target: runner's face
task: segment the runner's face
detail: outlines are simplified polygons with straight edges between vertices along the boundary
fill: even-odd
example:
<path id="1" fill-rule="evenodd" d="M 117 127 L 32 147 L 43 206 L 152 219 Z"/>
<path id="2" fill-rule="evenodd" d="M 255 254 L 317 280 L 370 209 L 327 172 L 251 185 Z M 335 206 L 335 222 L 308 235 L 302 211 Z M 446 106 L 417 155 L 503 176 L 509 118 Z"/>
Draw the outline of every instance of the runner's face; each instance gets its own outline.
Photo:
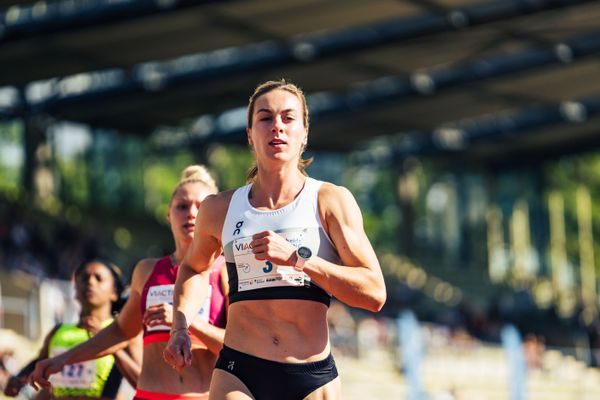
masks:
<path id="1" fill-rule="evenodd" d="M 249 143 L 253 146 L 257 161 L 293 161 L 297 163 L 303 146 L 306 142 L 308 131 L 304 125 L 302 104 L 299 98 L 294 94 L 282 89 L 275 89 L 257 98 L 252 117 L 252 127 L 247 130 Z"/>
<path id="2" fill-rule="evenodd" d="M 172 232 L 176 242 L 182 242 L 188 244 L 192 242 L 195 227 L 196 219 L 198 212 L 198 208 L 201 202 L 211 193 L 202 182 L 191 182 L 183 185 L 178 188 L 171 202 L 167 217 L 171 227 Z"/>
<path id="3" fill-rule="evenodd" d="M 89 306 L 98 307 L 103 306 L 117 300 L 116 295 L 114 277 L 109 268 L 100 262 L 93 262 L 86 265 L 80 273 L 75 278 L 76 295 L 82 306 L 85 307 Z"/>

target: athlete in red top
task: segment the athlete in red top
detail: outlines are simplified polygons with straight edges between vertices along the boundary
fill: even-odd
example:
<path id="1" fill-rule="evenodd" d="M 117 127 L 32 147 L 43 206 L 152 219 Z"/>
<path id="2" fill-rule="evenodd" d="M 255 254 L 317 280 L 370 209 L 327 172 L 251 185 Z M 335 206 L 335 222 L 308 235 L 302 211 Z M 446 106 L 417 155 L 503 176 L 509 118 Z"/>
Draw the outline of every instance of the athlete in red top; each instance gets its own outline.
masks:
<path id="1" fill-rule="evenodd" d="M 165 304 L 171 304 L 174 285 L 180 265 L 172 263 L 172 256 L 166 256 L 156 261 L 150 276 L 145 284 L 141 293 L 141 314 L 147 314 L 148 321 L 153 324 L 156 316 L 161 314 L 166 307 Z M 225 297 L 222 282 L 225 264 L 222 256 L 212 266 L 209 277 L 209 293 L 200 312 L 200 318 L 217 327 L 224 328 L 226 323 L 226 316 Z M 166 325 L 144 325 L 143 340 L 144 346 L 152 343 L 168 341 L 170 327 Z M 191 342 L 197 346 L 207 348 L 206 344 L 197 335 L 192 335 Z"/>
<path id="2" fill-rule="evenodd" d="M 135 399 L 160 400 L 207 399 L 211 376 L 218 353 L 222 347 L 226 317 L 227 276 L 223 257 L 219 257 L 213 264 L 209 276 L 209 293 L 206 297 L 203 309 L 189 327 L 192 351 L 190 360 L 192 368 L 179 372 L 167 366 L 162 355 L 168 339 L 173 315 L 171 306 L 173 289 L 180 263 L 192 241 L 194 234 L 198 207 L 205 197 L 217 192 L 216 184 L 203 166 L 190 166 L 183 171 L 181 180 L 173 193 L 167 216 L 173 235 L 176 249 L 171 255 L 158 259 L 143 259 L 136 266 L 133 273 L 130 296 L 116 322 L 101 331 L 90 340 L 57 357 L 38 363 L 31 380 L 43 386 L 48 386 L 47 377 L 51 374 L 60 371 L 63 365 L 108 354 L 123 346 L 129 338 L 144 330 L 144 346 L 142 366 Z M 199 274 L 198 284 L 202 285 L 202 279 Z"/>

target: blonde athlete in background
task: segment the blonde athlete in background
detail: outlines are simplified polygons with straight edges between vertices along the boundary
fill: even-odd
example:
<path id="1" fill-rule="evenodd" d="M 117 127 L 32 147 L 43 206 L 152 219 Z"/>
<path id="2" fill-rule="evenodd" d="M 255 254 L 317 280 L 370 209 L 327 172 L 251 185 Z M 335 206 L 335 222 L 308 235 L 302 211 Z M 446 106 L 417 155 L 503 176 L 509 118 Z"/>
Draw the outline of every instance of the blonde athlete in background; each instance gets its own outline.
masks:
<path id="1" fill-rule="evenodd" d="M 194 232 L 203 221 L 196 219 L 198 208 L 206 196 L 218 192 L 215 183 L 203 166 L 190 166 L 183 171 L 181 180 L 173 193 L 167 216 L 175 242 L 175 252 L 159 259 L 143 259 L 137 265 L 133 273 L 130 296 L 116 322 L 97 334 L 93 339 L 60 357 L 38 363 L 32 380 L 44 386 L 47 382 L 48 375 L 57 371 L 64 365 L 78 360 L 94 358 L 112 352 L 114 348 L 144 330 L 144 346 L 142 367 L 135 398 L 151 400 L 206 399 L 216 358 L 222 346 L 226 319 L 226 306 L 227 280 L 223 257 L 216 257 L 207 272 L 207 280 L 210 290 L 204 301 L 200 317 L 190 318 L 193 322 L 190 327 L 192 350 L 190 356 L 191 367 L 179 373 L 168 366 L 164 361 L 162 355 L 169 337 L 169 331 L 172 321 L 172 293 L 180 262 L 192 241 Z"/>
<path id="2" fill-rule="evenodd" d="M 165 358 L 176 370 L 185 371 L 191 361 L 188 325 L 207 289 L 197 286 L 194 276 L 206 274 L 214 260 L 224 251 L 229 275 L 229 316 L 224 345 L 217 362 L 210 390 L 210 399 L 255 399 L 259 400 L 340 399 L 340 383 L 334 361 L 330 353 L 329 335 L 326 316 L 331 295 L 351 306 L 376 311 L 381 310 L 386 298 L 385 285 L 376 255 L 364 231 L 361 212 L 352 194 L 345 188 L 312 179 L 304 171 L 307 161 L 300 159 L 308 138 L 308 113 L 304 96 L 298 87 L 283 81 L 269 81 L 259 86 L 251 97 L 248 109 L 248 140 L 256 159 L 256 167 L 251 171 L 249 184 L 234 191 L 228 191 L 207 198 L 200 206 L 198 217 L 203 223 L 197 225 L 192 246 L 183 261 L 175 287 L 174 302 L 175 314 Z"/>
<path id="3" fill-rule="evenodd" d="M 118 311 L 115 307 L 119 300 L 123 289 L 120 269 L 109 261 L 101 258 L 95 258 L 84 262 L 77 267 L 74 273 L 74 279 L 76 298 L 82 307 L 78 324 L 58 324 L 46 337 L 38 359 L 56 356 L 84 342 L 113 321 L 113 313 Z M 71 399 L 116 399 L 123 375 L 134 387 L 139 375 L 139 365 L 141 361 L 141 343 L 134 339 L 124 343 L 121 350 L 93 361 L 74 363 L 57 369 L 58 374 L 53 377 L 50 398 Z M 15 392 L 4 393 L 12 397 L 17 395 L 21 387 L 19 386 Z M 42 392 L 37 398 L 47 398 Z"/>

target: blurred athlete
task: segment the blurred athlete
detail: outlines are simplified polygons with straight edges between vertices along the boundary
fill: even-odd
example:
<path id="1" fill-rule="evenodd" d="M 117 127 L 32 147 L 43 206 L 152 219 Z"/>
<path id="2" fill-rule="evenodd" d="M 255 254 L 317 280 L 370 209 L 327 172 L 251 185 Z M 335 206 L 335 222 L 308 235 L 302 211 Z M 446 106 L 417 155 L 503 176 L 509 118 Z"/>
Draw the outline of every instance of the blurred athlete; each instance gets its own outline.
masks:
<path id="1" fill-rule="evenodd" d="M 173 289 L 180 263 L 192 241 L 195 232 L 203 222 L 196 219 L 198 208 L 206 197 L 217 192 L 216 184 L 204 166 L 190 166 L 183 171 L 181 180 L 173 192 L 167 215 L 175 243 L 175 252 L 159 259 L 143 259 L 136 266 L 133 273 L 130 297 L 115 322 L 97 334 L 93 339 L 63 355 L 37 364 L 31 379 L 45 388 L 48 384 L 48 376 L 58 371 L 66 364 L 107 354 L 143 330 L 144 340 L 143 360 L 135 398 L 151 400 L 206 399 L 216 358 L 222 347 L 226 317 L 226 307 L 227 279 L 223 257 L 216 257 L 206 274 L 208 293 L 203 298 L 203 306 L 199 316 L 191 319 L 193 323 L 189 327 L 191 352 L 189 352 L 191 368 L 179 373 L 171 368 L 164 362 L 162 354 L 168 340 L 173 315 L 171 306 Z M 197 281 L 203 280 L 204 276 L 198 276 Z"/>
<path id="2" fill-rule="evenodd" d="M 37 360 L 58 356 L 81 343 L 85 342 L 113 321 L 113 312 L 116 312 L 123 288 L 120 269 L 108 260 L 97 258 L 83 262 L 74 272 L 76 298 L 81 305 L 81 313 L 77 324 L 58 324 L 46 337 L 38 358 L 27 366 L 15 377 L 10 380 L 5 389 L 4 394 L 10 397 L 16 397 L 27 380 Z M 124 343 L 122 348 L 109 355 L 91 361 L 74 363 L 58 370 L 52 381 L 52 390 L 43 391 L 37 398 L 84 399 L 88 398 L 103 399 L 116 399 L 122 377 L 126 377 L 132 386 L 136 386 L 141 360 L 141 342 L 134 337 Z"/>

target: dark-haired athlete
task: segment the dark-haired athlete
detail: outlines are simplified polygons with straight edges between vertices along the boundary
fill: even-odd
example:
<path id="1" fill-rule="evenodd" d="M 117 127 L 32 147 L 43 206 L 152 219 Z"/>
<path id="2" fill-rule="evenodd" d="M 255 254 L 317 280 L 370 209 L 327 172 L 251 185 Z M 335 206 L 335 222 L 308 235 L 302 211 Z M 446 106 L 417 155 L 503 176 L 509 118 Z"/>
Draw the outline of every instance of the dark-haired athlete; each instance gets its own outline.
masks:
<path id="1" fill-rule="evenodd" d="M 41 360 L 50 357 L 57 357 L 94 336 L 98 331 L 112 323 L 115 306 L 119 302 L 123 288 L 120 269 L 108 260 L 98 258 L 83 262 L 74 272 L 74 281 L 77 301 L 82 305 L 78 324 L 59 324 L 47 335 L 37 360 Z M 91 398 L 98 399 L 116 399 L 123 375 L 134 387 L 138 379 L 141 350 L 141 342 L 133 338 L 112 354 L 93 360 L 74 363 L 59 369 L 52 379 L 51 397 L 70 400 Z M 16 396 L 34 368 L 35 360 L 21 371 L 18 380 L 12 380 L 5 389 L 5 394 L 12 397 Z"/>

